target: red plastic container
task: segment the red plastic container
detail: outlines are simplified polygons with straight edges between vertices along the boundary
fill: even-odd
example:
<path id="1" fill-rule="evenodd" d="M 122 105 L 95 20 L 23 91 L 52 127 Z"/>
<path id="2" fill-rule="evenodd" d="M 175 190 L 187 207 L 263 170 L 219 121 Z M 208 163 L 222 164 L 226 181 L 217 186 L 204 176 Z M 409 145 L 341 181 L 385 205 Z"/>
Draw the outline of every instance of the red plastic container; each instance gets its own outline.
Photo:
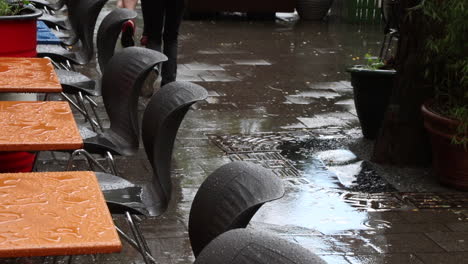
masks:
<path id="1" fill-rule="evenodd" d="M 42 12 L 36 9 L 28 8 L 24 10 L 22 15 L 10 16 L 0 16 L 0 35 L 1 39 L 0 44 L 0 57 L 36 57 L 37 35 L 37 18 L 42 15 Z"/>
<path id="2" fill-rule="evenodd" d="M 14 16 L 0 16 L 0 57 L 35 57 L 37 54 L 36 50 L 37 42 L 37 18 L 42 15 L 42 12 L 33 8 L 28 8 L 23 11 L 23 14 Z M 0 152 L 0 173 L 11 172 L 30 172 L 33 168 L 35 157 L 35 153 L 25 152 Z"/>

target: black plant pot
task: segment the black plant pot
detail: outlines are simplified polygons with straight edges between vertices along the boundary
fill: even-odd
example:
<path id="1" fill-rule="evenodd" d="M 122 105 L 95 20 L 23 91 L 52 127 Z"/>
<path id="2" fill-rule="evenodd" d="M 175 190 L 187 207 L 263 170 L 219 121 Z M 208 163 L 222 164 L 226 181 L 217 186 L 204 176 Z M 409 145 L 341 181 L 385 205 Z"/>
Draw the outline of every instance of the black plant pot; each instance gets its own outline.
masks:
<path id="1" fill-rule="evenodd" d="M 377 136 L 383 121 L 386 109 L 389 104 L 395 77 L 396 71 L 392 70 L 377 70 L 367 69 L 363 67 L 355 66 L 346 70 L 351 73 L 351 81 L 353 88 L 355 105 L 357 113 L 361 126 L 363 135 L 367 139 L 375 139 Z"/>

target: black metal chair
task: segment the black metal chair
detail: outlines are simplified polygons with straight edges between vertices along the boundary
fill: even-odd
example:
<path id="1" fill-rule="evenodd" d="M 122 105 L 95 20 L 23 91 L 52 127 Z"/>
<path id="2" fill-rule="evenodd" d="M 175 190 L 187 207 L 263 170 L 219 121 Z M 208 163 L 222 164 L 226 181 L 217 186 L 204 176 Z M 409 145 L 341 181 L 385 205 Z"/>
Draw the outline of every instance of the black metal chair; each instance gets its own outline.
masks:
<path id="1" fill-rule="evenodd" d="M 128 21 L 136 18 L 137 14 L 135 11 L 124 8 L 117 8 L 108 14 L 103 20 L 99 27 L 97 35 L 97 60 L 98 60 L 101 72 L 104 72 L 105 66 L 112 56 L 113 56 L 117 40 L 121 31 L 123 24 Z M 74 94 L 80 91 L 85 95 L 92 96 L 100 96 L 101 92 L 100 85 L 96 86 L 96 82 L 81 73 L 62 69 L 56 69 L 57 73 L 65 93 Z"/>
<path id="2" fill-rule="evenodd" d="M 89 96 L 101 96 L 101 86 L 99 81 L 95 81 L 84 75 L 78 72 L 61 69 L 55 69 L 63 89 L 64 94 L 62 96 L 67 97 L 65 94 L 72 95 L 76 95 L 77 99 L 74 106 L 89 120 L 94 131 L 96 131 L 96 127 L 100 127 L 102 130 L 102 125 L 99 121 L 98 115 L 96 113 L 97 104 Z M 114 9 L 114 10 L 105 17 L 99 27 L 97 37 L 97 57 L 102 73 L 104 70 L 105 66 L 114 53 L 116 43 L 121 30 L 122 25 L 129 20 L 134 19 L 137 15 L 136 11 L 122 8 Z M 88 113 L 84 99 L 90 102 L 91 108 L 97 121 L 96 123 Z M 68 102 L 74 103 L 71 98 L 67 98 Z"/>
<path id="3" fill-rule="evenodd" d="M 171 171 L 170 171 L 172 156 L 172 152 L 178 129 L 186 113 L 194 103 L 206 99 L 207 93 L 205 89 L 198 85 L 186 82 L 174 82 L 166 85 L 160 89 L 153 95 L 144 112 L 142 124 L 142 132 L 143 144 L 149 161 L 153 169 L 153 179 L 150 185 L 137 185 L 113 175 L 98 173 L 98 177 L 104 194 L 114 213 L 122 213 L 125 211 L 137 211 L 141 214 L 152 216 L 157 216 L 162 214 L 167 208 L 171 195 Z M 116 189 L 115 185 L 121 187 Z"/>
<path id="4" fill-rule="evenodd" d="M 97 57 L 99 65 L 101 72 L 104 72 L 105 67 L 113 55 L 117 41 L 119 36 L 122 31 L 122 27 L 124 23 L 137 17 L 137 13 L 135 11 L 125 8 L 117 8 L 107 15 L 101 23 L 98 30 L 96 42 L 97 46 Z"/>
<path id="5" fill-rule="evenodd" d="M 37 8 L 44 8 L 52 10 L 57 11 L 63 8 L 65 5 L 67 1 L 65 0 L 59 0 L 53 3 L 45 0 L 30 0 L 32 1 L 28 1 L 32 4 Z"/>
<path id="6" fill-rule="evenodd" d="M 235 229 L 220 235 L 205 247 L 193 264 L 216 264 L 220 263 L 227 264 L 325 264 L 326 262 L 316 255 L 299 245 L 285 240 L 277 236 L 263 232 L 249 229 Z"/>
<path id="7" fill-rule="evenodd" d="M 69 16 L 71 25 L 78 39 L 80 40 L 77 46 L 78 51 L 73 51 L 57 45 L 38 45 L 37 50 L 37 57 L 48 57 L 55 61 L 69 64 L 82 65 L 87 64 L 92 58 L 94 54 L 93 35 L 97 18 L 102 8 L 108 0 L 80 0 L 78 1 L 71 1 L 69 4 Z"/>
<path id="8" fill-rule="evenodd" d="M 383 40 L 379 56 L 382 59 L 387 59 L 388 53 L 392 46 L 392 42 L 394 38 L 397 39 L 399 38 L 399 34 L 400 28 L 399 26 L 400 0 L 383 0 L 381 6 L 382 19 L 384 23 L 384 40 Z"/>
<path id="9" fill-rule="evenodd" d="M 153 95 L 144 113 L 142 129 L 144 147 L 153 169 L 153 179 L 151 183 L 144 185 L 132 183 L 115 175 L 103 173 L 96 173 L 111 213 L 116 214 L 125 214 L 127 221 L 131 228 L 135 241 L 119 229 L 120 235 L 141 253 L 146 263 L 155 263 L 154 258 L 149 254 L 149 250 L 139 229 L 135 222 L 137 218 L 131 214 L 154 216 L 160 215 L 166 211 L 171 195 L 171 168 L 172 150 L 178 129 L 186 113 L 194 103 L 206 99 L 208 92 L 202 87 L 195 84 L 179 82 L 174 82 L 164 86 Z"/>
<path id="10" fill-rule="evenodd" d="M 219 235 L 229 230 L 237 228 L 245 228 L 259 208 L 265 203 L 271 201 L 281 198 L 284 194 L 284 188 L 281 180 L 270 171 L 258 165 L 246 162 L 234 162 L 221 167 L 214 172 L 203 182 L 196 195 L 192 204 L 189 220 L 189 234 L 190 240 L 194 254 L 197 257 L 206 245 Z"/>
<path id="11" fill-rule="evenodd" d="M 70 158 L 67 168 L 71 169 L 74 157 L 80 154 L 87 155 L 95 165 L 99 164 L 85 153 L 94 153 L 108 156 L 111 165 L 112 173 L 116 174 L 115 167 L 112 156 L 114 154 L 125 156 L 133 155 L 137 152 L 139 145 L 139 137 L 140 135 L 137 109 L 139 93 L 149 72 L 153 70 L 155 66 L 168 59 L 161 53 L 148 49 L 136 47 L 130 47 L 124 49 L 113 56 L 106 67 L 102 79 L 102 94 L 104 105 L 110 121 L 110 128 L 92 137 L 84 138 L 84 149 L 73 152 Z"/>

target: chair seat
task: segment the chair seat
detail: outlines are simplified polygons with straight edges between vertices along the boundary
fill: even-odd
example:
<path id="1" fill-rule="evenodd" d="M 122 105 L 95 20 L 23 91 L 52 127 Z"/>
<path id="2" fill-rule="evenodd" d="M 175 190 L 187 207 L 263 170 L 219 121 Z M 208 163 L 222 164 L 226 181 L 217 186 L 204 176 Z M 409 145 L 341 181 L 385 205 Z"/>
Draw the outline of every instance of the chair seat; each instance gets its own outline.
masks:
<path id="1" fill-rule="evenodd" d="M 0 184 L 2 188 L 2 198 L 0 202 L 0 236 L 3 240 L 0 244 L 0 257 L 17 257 L 63 255 L 110 253 L 120 251 L 122 246 L 109 211 L 107 207 L 94 172 L 73 171 L 69 172 L 17 173 L 0 174 Z"/>
<path id="2" fill-rule="evenodd" d="M 100 86 L 95 81 L 84 75 L 78 72 L 64 70 L 56 69 L 56 72 L 62 86 L 64 93 L 75 94 L 81 92 L 87 95 L 94 96 L 101 96 L 101 91 Z"/>
<path id="3" fill-rule="evenodd" d="M 99 183 L 109 208 L 112 214 L 122 214 L 128 211 L 134 214 L 140 214 L 150 216 L 159 216 L 163 211 L 161 201 L 157 200 L 152 186 L 150 182 L 144 183 L 133 183 L 122 178 L 111 174 L 96 172 Z"/>
<path id="4" fill-rule="evenodd" d="M 65 16 L 55 16 L 48 14 L 43 14 L 42 16 L 37 19 L 41 21 L 42 21 L 48 25 L 49 27 L 53 27 L 57 26 L 62 29 L 69 30 L 73 29 L 72 28 L 68 21 L 67 17 Z"/>
<path id="5" fill-rule="evenodd" d="M 43 44 L 41 45 L 37 45 L 37 49 L 36 47 L 38 57 L 48 57 L 57 62 L 69 60 L 70 61 L 74 64 L 83 65 L 87 63 L 88 62 L 81 53 L 82 52 L 76 52 L 66 49 L 59 45 L 53 45 Z"/>
<path id="6" fill-rule="evenodd" d="M 63 1 L 57 1 L 56 3 L 52 3 L 48 1 L 44 0 L 32 0 L 30 1 L 35 7 L 42 8 L 46 7 L 55 11 L 57 11 L 65 7 Z"/>
<path id="7" fill-rule="evenodd" d="M 133 142 L 136 144 L 131 145 L 130 141 L 122 138 L 110 129 L 106 129 L 103 134 L 97 134 L 96 136 L 87 138 L 84 139 L 84 149 L 89 152 L 94 154 L 98 154 L 105 155 L 108 151 L 115 155 L 126 156 L 131 156 L 136 154 L 138 150 L 138 142 Z"/>

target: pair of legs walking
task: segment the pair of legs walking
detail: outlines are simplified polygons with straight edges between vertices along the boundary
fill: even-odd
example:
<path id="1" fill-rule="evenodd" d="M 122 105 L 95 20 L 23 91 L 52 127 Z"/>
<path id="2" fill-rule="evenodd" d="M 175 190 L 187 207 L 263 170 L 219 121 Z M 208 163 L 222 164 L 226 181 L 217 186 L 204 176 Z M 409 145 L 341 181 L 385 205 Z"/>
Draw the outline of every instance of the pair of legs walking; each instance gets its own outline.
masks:
<path id="1" fill-rule="evenodd" d="M 147 37 L 148 41 L 145 47 L 162 52 L 168 57 L 168 61 L 163 63 L 161 71 L 162 81 L 161 86 L 176 80 L 177 68 L 177 55 L 179 30 L 183 15 L 185 6 L 185 0 L 141 0 L 144 23 L 144 31 L 143 35 Z"/>
<path id="2" fill-rule="evenodd" d="M 148 48 L 162 52 L 168 57 L 168 61 L 163 63 L 161 71 L 162 81 L 161 86 L 176 80 L 177 68 L 177 55 L 179 30 L 183 15 L 185 6 L 185 0 L 141 0 L 144 23 L 144 29 L 141 44 Z M 122 44 L 124 47 L 129 46 L 133 46 L 134 21 L 132 25 L 124 25 L 122 37 Z M 117 6 L 134 10 L 138 0 L 119 0 Z"/>

